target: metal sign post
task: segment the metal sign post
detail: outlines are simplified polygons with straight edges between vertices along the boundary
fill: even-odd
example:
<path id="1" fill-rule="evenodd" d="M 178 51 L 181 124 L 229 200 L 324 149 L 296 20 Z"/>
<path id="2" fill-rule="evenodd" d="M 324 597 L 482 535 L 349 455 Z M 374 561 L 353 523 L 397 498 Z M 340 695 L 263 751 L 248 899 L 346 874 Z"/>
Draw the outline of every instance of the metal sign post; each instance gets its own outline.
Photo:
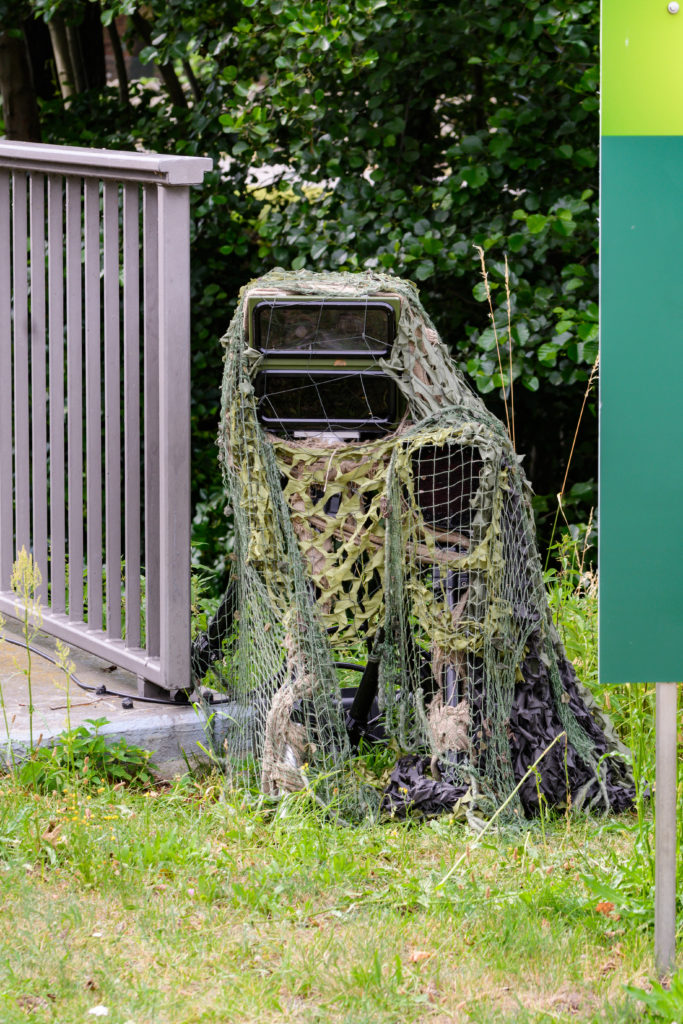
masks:
<path id="1" fill-rule="evenodd" d="M 677 705 L 677 686 L 659 682 L 656 687 L 656 783 L 655 804 L 656 826 L 655 871 L 655 959 L 658 971 L 662 973 L 669 973 L 675 966 L 676 899 L 676 809 L 677 787 L 676 783 Z"/>
<path id="2" fill-rule="evenodd" d="M 673 969 L 675 950 L 676 820 L 676 683 L 681 678 L 680 624 L 683 619 L 683 589 L 680 585 L 683 545 L 680 517 L 683 506 L 683 223 L 683 12 L 675 0 L 602 0 L 601 177 L 600 608 L 599 674 L 601 683 L 657 682 L 655 956 L 660 973 Z"/>

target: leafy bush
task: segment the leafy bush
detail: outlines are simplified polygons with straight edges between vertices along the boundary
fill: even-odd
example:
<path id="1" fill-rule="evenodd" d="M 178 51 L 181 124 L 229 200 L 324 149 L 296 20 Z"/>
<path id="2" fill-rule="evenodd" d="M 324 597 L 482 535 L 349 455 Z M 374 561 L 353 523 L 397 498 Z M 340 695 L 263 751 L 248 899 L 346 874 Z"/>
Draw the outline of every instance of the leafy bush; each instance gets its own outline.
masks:
<path id="1" fill-rule="evenodd" d="M 504 256 L 509 260 L 517 437 L 537 493 L 539 515 L 550 504 L 572 439 L 584 385 L 597 352 L 597 55 L 599 10 L 596 0 L 528 0 L 511 19 L 508 5 L 496 0 L 477 7 L 423 0 L 361 0 L 353 4 L 323 0 L 229 0 L 155 0 L 139 8 L 129 0 L 101 0 L 101 17 L 109 32 L 118 17 L 126 17 L 131 44 L 144 44 L 140 59 L 157 64 L 162 79 L 128 83 L 128 92 L 95 84 L 65 100 L 47 85 L 39 95 L 43 141 L 211 155 L 216 167 L 192 196 L 192 420 L 195 563 L 224 576 L 228 539 L 215 446 L 222 354 L 219 342 L 242 284 L 276 265 L 332 271 L 379 267 L 418 281 L 425 304 L 457 360 L 497 412 L 510 383 L 506 357 L 499 370 L 475 244 L 487 252 L 496 324 L 507 320 Z M 93 5 L 85 0 L 26 0 L 0 4 L 6 24 L 25 34 L 36 59 L 36 30 L 55 17 L 84 32 Z M 587 416 L 574 458 L 575 480 L 587 483 L 576 499 L 579 522 L 594 502 L 596 418 Z"/>
<path id="2" fill-rule="evenodd" d="M 61 793 L 75 785 L 94 787 L 121 782 L 134 787 L 149 785 L 154 781 L 150 752 L 129 743 L 123 737 L 110 742 L 99 731 L 108 721 L 104 718 L 88 720 L 86 724 L 61 733 L 52 747 L 38 747 L 17 769 L 18 778 L 24 785 L 44 793 L 55 792 Z"/>

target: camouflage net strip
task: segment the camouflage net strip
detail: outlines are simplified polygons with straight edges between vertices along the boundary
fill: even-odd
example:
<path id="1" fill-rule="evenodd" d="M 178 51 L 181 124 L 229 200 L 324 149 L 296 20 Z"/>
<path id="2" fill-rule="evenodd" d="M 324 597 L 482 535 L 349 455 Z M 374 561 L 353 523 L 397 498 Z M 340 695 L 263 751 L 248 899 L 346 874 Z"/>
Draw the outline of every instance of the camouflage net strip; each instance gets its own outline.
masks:
<path id="1" fill-rule="evenodd" d="M 394 814 L 410 809 L 400 779 L 417 771 L 428 811 L 432 799 L 465 811 L 504 800 L 530 765 L 562 729 L 569 742 L 555 745 L 542 772 L 541 793 L 555 806 L 568 800 L 603 809 L 628 805 L 632 787 L 620 755 L 625 752 L 569 665 L 550 618 L 535 540 L 528 485 L 504 427 L 485 408 L 453 364 L 409 282 L 376 273 L 319 275 L 276 270 L 245 289 L 227 334 L 219 443 L 227 496 L 235 522 L 233 629 L 214 671 L 232 699 L 227 716 L 226 761 L 233 779 L 255 783 L 272 796 L 314 784 L 320 799 L 334 800 L 346 816 L 357 817 L 379 806 L 381 789 L 356 771 L 340 693 L 350 679 L 337 663 L 377 661 L 379 678 L 376 706 L 387 742 L 402 755 L 382 805 Z M 274 304 L 297 297 L 370 299 L 384 295 L 400 296 L 401 312 L 391 356 L 377 365 L 398 384 L 407 413 L 396 431 L 371 441 L 342 441 L 330 436 L 295 440 L 266 433 L 258 421 L 254 379 L 264 359 L 248 342 L 247 297 L 255 292 Z M 531 813 L 539 800 L 535 781 L 521 793 L 523 807 Z"/>

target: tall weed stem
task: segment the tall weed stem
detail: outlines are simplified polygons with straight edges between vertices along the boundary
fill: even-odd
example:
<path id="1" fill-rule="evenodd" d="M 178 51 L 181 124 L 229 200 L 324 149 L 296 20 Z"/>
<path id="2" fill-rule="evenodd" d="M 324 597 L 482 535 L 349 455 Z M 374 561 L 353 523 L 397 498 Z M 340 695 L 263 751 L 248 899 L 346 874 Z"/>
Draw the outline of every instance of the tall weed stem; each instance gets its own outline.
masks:
<path id="1" fill-rule="evenodd" d="M 523 785 L 531 775 L 536 774 L 536 769 L 543 759 L 561 738 L 567 739 L 567 734 L 563 729 L 542 752 L 533 764 L 529 767 L 524 775 L 506 799 L 495 812 L 475 838 L 473 842 L 451 867 L 437 884 L 437 888 L 441 888 L 457 869 L 473 848 L 477 845 L 499 816 L 513 800 Z"/>
<path id="2" fill-rule="evenodd" d="M 33 728 L 33 721 L 35 710 L 33 702 L 32 677 L 31 643 L 39 630 L 42 620 L 39 591 L 42 581 L 42 575 L 32 556 L 22 547 L 13 566 L 11 581 L 11 589 L 19 599 L 16 609 L 17 615 L 21 622 L 26 651 L 26 667 L 23 671 L 27 681 L 29 721 L 29 739 L 30 753 L 34 751 Z"/>
<path id="3" fill-rule="evenodd" d="M 13 771 L 16 768 L 7 711 L 1 679 L 0 682 L 0 705 L 7 738 L 7 753 L 6 762 Z M 5 622 L 4 618 L 0 614 L 0 643 L 3 639 L 1 635 L 4 628 Z"/>

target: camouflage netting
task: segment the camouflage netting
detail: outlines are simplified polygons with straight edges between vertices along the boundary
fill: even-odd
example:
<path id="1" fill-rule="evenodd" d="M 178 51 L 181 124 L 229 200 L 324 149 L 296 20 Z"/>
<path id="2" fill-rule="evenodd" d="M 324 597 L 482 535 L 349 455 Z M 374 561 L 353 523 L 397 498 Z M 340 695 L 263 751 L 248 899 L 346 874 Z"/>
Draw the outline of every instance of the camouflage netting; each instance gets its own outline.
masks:
<path id="1" fill-rule="evenodd" d="M 620 744 L 568 662 L 548 611 L 525 476 L 504 427 L 483 405 L 451 361 L 412 284 L 381 273 L 319 274 L 275 270 L 246 288 L 223 342 L 226 350 L 219 443 L 228 501 L 235 523 L 233 577 L 221 609 L 223 642 L 211 655 L 212 674 L 230 698 L 218 711 L 227 718 L 226 763 L 234 781 L 257 782 L 271 796 L 310 786 L 322 801 L 334 800 L 348 817 L 383 808 L 391 813 L 488 810 L 507 797 L 529 767 L 563 729 L 568 739 L 556 744 L 518 794 L 525 812 L 534 813 L 541 793 L 551 805 L 620 810 L 631 804 L 633 791 Z M 265 357 L 249 343 L 248 300 L 255 292 L 275 307 L 299 297 L 366 302 L 388 294 L 401 299 L 395 339 L 387 358 L 377 357 L 377 368 L 396 382 L 405 411 L 387 432 L 365 439 L 343 438 L 333 431 L 298 438 L 263 427 L 254 382 Z M 378 782 L 355 755 L 379 742 L 394 770 Z M 363 669 L 364 709 L 352 699 Z M 345 388 L 343 373 L 334 387 Z"/>

